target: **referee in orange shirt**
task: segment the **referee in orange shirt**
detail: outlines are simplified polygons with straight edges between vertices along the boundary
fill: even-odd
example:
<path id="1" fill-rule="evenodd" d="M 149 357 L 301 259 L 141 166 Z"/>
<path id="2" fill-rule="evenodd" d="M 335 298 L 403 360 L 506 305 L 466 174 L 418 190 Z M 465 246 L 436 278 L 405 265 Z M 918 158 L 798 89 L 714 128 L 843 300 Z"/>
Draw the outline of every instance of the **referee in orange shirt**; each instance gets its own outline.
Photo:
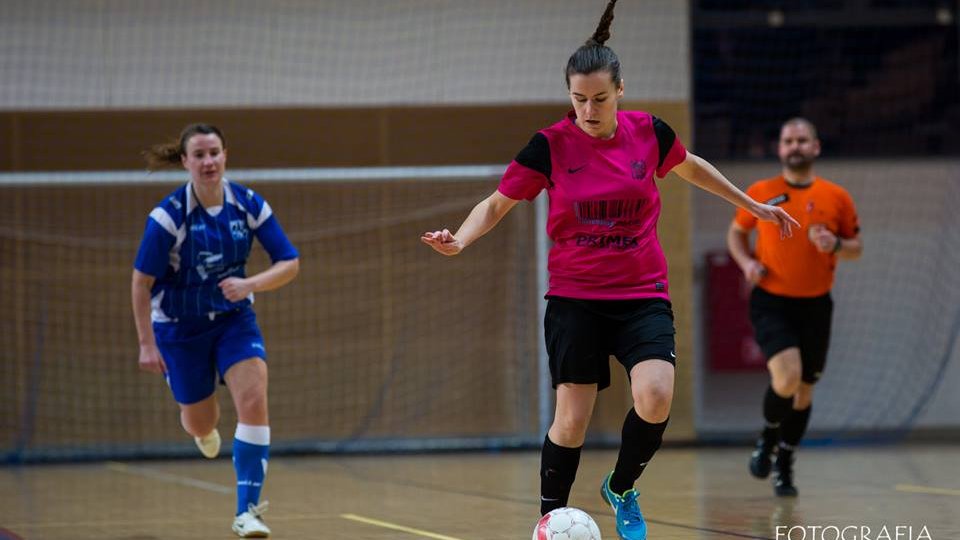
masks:
<path id="1" fill-rule="evenodd" d="M 738 210 L 727 234 L 728 249 L 749 282 L 755 285 L 750 297 L 750 315 L 757 342 L 767 358 L 771 381 L 764 398 L 763 411 L 766 424 L 750 460 L 749 469 L 754 478 L 769 477 L 776 454 L 774 490 L 777 496 L 797 496 L 792 467 L 795 451 L 806 429 L 811 411 L 813 385 L 818 381 L 824 368 L 829 342 L 833 302 L 830 295 L 837 259 L 858 259 L 862 251 L 857 214 L 852 198 L 842 187 L 815 175 L 813 165 L 821 150 L 815 126 L 804 118 L 792 118 L 782 125 L 778 147 L 782 170 L 779 176 L 758 181 L 747 190 L 748 195 L 760 202 L 780 206 L 799 221 L 808 234 L 782 238 L 776 224 L 760 222 L 747 212 Z M 753 229 L 757 229 L 756 256 L 750 251 L 750 236 Z"/>

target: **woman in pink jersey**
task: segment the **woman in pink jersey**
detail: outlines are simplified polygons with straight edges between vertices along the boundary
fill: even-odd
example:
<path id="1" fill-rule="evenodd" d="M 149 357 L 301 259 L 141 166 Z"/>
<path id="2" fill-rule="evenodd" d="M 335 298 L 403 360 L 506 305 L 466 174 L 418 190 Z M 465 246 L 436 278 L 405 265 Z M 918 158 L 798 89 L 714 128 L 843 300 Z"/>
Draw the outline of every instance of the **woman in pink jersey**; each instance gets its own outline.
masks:
<path id="1" fill-rule="evenodd" d="M 646 112 L 617 110 L 624 88 L 618 57 L 606 46 L 615 0 L 610 1 L 594 35 L 570 57 L 565 72 L 574 110 L 557 123 L 536 133 L 507 169 L 497 190 L 475 207 L 455 234 L 446 229 L 425 233 L 421 240 L 443 255 L 456 255 L 494 227 L 519 200 L 532 200 L 545 188 L 549 197 L 548 234 L 553 241 L 548 264 L 550 279 L 544 326 L 552 380 L 557 392 L 555 418 L 543 444 L 541 463 L 541 514 L 566 505 L 578 466 L 580 453 L 598 391 L 609 385 L 609 355 L 615 355 L 629 375 L 634 405 L 627 413 L 622 430 L 622 443 L 615 469 L 603 480 L 601 494 L 616 512 L 618 534 L 626 540 L 645 539 L 646 529 L 633 485 L 661 443 L 672 403 L 675 364 L 674 331 L 665 258 L 655 231 L 661 205 L 656 180 L 672 170 L 686 180 L 721 197 L 765 221 L 777 222 L 786 236 L 799 224 L 780 208 L 755 202 L 731 184 L 709 163 L 687 151 L 667 124 Z"/>

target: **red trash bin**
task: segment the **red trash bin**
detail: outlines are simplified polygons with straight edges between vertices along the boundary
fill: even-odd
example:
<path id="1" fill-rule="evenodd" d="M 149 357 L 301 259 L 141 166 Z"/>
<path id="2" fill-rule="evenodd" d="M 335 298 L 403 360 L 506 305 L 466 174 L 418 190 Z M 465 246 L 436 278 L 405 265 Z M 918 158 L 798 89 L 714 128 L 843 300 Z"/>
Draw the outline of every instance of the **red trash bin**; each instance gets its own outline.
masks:
<path id="1" fill-rule="evenodd" d="M 727 251 L 714 251 L 706 253 L 706 296 L 705 325 L 710 369 L 716 371 L 766 371 L 766 359 L 754 339 L 753 329 L 749 317 L 749 298 L 751 287 L 746 281 L 742 272 Z"/>

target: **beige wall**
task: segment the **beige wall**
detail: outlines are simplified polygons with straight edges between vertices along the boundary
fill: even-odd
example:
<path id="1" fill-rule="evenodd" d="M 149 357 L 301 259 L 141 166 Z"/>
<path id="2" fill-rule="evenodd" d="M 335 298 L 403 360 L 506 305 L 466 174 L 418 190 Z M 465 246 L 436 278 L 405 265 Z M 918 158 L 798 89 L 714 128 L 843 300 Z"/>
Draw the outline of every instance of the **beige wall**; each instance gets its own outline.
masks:
<path id="1" fill-rule="evenodd" d="M 123 0 L 5 0 L 0 7 L 0 109 L 95 109 L 233 107 L 290 107 L 537 103 L 562 101 L 564 96 L 563 69 L 569 55 L 593 33 L 607 0 L 390 0 L 223 0 L 150 2 Z M 685 101 L 689 96 L 687 1 L 650 0 L 618 4 L 610 44 L 622 58 L 629 100 Z"/>

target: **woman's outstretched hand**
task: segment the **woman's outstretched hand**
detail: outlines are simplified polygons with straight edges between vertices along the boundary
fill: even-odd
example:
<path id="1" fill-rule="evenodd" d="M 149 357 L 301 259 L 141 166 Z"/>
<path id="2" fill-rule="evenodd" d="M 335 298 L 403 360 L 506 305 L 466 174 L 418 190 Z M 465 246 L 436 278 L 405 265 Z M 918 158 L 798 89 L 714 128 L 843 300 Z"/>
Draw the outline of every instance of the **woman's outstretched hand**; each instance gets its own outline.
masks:
<path id="1" fill-rule="evenodd" d="M 427 232 L 421 236 L 421 241 L 431 247 L 436 251 L 444 255 L 449 256 L 456 255 L 461 252 L 464 247 L 461 241 L 456 238 L 447 228 L 441 231 Z"/>
<path id="2" fill-rule="evenodd" d="M 795 227 L 799 229 L 801 224 L 780 207 L 764 204 L 759 204 L 754 208 L 753 215 L 762 221 L 766 221 L 775 223 L 779 225 L 781 239 L 791 237 L 793 234 L 792 228 Z"/>

